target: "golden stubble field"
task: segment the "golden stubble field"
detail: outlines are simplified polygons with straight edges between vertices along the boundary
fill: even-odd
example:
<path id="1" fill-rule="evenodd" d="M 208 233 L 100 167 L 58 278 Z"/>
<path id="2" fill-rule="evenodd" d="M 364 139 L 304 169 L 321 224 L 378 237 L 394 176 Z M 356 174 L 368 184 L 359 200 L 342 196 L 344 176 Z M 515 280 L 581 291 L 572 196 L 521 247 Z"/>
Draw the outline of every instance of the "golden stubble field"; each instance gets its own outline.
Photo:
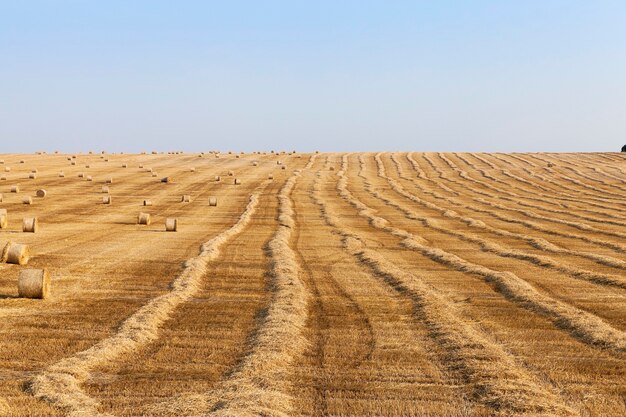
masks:
<path id="1" fill-rule="evenodd" d="M 10 154 L 0 155 L 0 208 L 8 210 L 8 227 L 0 229 L 0 240 L 29 245 L 32 257 L 27 265 L 0 263 L 0 416 L 626 416 L 626 154 L 491 154 L 415 153 L 207 154 Z M 17 277 L 24 268 L 47 269 L 51 277 L 51 295 L 45 300 L 18 298 Z M 37 233 L 22 233 L 22 218 L 38 217 Z M 165 232 L 165 218 L 177 218 L 178 231 Z M 151 225 L 136 224 L 139 212 L 151 214 Z M 44 198 L 34 196 L 38 188 L 48 191 Z M 217 206 L 209 206 L 209 197 L 217 197 Z M 19 183 L 19 194 L 9 191 Z"/>

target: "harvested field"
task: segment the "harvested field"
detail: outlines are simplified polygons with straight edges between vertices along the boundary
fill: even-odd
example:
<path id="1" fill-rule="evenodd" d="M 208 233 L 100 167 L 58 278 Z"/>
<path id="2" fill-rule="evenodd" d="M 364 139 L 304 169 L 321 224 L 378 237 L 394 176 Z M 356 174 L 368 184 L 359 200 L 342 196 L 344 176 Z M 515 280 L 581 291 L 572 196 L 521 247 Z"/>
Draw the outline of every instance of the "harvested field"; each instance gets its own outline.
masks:
<path id="1" fill-rule="evenodd" d="M 29 264 L 0 263 L 0 416 L 625 416 L 626 409 L 626 154 L 377 153 L 223 153 L 207 154 L 172 152 L 164 154 L 2 154 L 7 167 L 0 209 L 8 224 L 0 226 L 0 242 L 28 245 Z M 26 270 L 46 270 L 50 289 L 45 299 L 18 297 L 18 277 Z M 37 218 L 37 233 L 23 233 L 23 220 Z M 176 233 L 166 232 L 166 219 L 176 219 Z M 138 225 L 138 212 L 149 214 L 150 220 Z M 86 166 L 93 182 L 79 177 Z M 23 205 L 24 197 L 46 195 Z"/>

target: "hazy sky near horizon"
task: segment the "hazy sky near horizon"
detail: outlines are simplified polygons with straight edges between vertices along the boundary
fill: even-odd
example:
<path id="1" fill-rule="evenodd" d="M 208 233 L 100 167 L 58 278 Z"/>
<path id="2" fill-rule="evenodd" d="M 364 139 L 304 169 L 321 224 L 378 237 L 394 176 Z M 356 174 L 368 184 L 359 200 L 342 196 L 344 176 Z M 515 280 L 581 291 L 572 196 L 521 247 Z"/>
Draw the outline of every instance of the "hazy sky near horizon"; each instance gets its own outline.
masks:
<path id="1" fill-rule="evenodd" d="M 626 142 L 626 2 L 622 1 L 231 1 L 68 0 L 32 1 L 0 0 L 0 153 L 41 150 L 79 151 L 84 150 L 132 151 L 149 150 L 281 150 L 366 151 L 387 150 L 442 151 L 618 151 Z"/>

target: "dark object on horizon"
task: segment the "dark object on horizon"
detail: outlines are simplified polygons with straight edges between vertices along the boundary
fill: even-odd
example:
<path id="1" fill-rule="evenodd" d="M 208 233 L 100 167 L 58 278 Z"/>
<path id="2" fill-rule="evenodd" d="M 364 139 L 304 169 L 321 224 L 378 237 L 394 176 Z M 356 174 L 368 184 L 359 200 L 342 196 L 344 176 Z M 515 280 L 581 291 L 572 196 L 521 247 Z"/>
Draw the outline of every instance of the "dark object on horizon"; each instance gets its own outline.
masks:
<path id="1" fill-rule="evenodd" d="M 626 145 L 625 145 L 621 148 L 621 152 L 626 152 Z"/>

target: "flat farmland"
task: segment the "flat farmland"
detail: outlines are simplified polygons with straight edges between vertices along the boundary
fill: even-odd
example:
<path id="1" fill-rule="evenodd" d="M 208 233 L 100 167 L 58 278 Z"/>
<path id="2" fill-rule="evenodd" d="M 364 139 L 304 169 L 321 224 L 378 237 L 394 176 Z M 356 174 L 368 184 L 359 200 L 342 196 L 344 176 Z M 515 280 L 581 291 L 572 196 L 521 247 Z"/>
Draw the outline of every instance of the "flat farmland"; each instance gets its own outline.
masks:
<path id="1" fill-rule="evenodd" d="M 244 153 L 207 153 L 135 154 L 0 154 L 0 209 L 6 209 L 8 224 L 0 229 L 0 250 L 8 242 L 28 245 L 31 255 L 27 266 L 0 262 L 0 416 L 626 416 L 626 154 L 614 153 Z M 51 277 L 50 295 L 44 300 L 18 297 L 18 278 L 24 269 L 45 269 Z M 22 232 L 22 219 L 37 217 L 37 233 Z M 176 232 L 166 232 L 167 218 L 178 220 Z M 150 214 L 150 224 L 138 224 L 138 213 Z"/>

